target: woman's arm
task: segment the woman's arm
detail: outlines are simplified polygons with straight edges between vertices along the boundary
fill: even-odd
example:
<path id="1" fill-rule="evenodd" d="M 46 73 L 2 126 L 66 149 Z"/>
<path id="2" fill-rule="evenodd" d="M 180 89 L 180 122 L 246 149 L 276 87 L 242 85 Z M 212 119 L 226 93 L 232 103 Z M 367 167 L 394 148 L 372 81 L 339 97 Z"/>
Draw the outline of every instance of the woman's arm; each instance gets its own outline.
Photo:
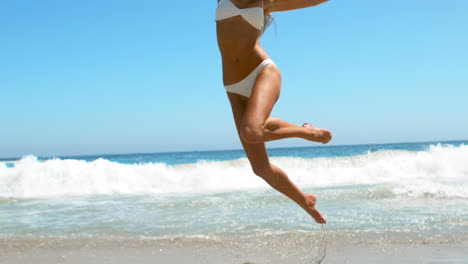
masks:
<path id="1" fill-rule="evenodd" d="M 304 8 L 308 7 L 315 6 L 328 1 L 329 0 L 264 0 L 266 5 L 265 8 L 267 12 L 272 12 L 285 11 Z"/>

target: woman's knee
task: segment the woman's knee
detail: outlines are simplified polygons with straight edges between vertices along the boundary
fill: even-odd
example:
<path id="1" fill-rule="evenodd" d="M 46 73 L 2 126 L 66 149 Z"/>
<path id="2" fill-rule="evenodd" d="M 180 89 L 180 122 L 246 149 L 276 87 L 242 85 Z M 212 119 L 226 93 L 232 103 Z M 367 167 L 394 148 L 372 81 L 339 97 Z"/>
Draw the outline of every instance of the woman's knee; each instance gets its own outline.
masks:
<path id="1" fill-rule="evenodd" d="M 263 143 L 264 141 L 264 132 L 262 127 L 257 125 L 246 124 L 241 126 L 240 133 L 240 137 L 246 142 L 250 144 L 256 144 Z"/>

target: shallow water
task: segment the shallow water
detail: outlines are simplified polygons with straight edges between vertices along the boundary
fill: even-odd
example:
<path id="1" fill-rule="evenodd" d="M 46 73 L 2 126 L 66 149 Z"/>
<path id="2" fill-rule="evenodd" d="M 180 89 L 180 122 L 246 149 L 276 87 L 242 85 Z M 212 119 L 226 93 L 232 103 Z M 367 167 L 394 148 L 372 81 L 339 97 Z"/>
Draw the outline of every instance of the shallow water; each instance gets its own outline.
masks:
<path id="1" fill-rule="evenodd" d="M 0 237 L 61 237 L 65 238 L 88 237 L 174 239 L 206 239 L 210 241 L 242 241 L 279 237 L 294 237 L 293 241 L 316 242 L 320 229 L 303 210 L 286 198 L 274 191 L 258 177 L 252 174 L 247 161 L 240 151 L 219 151 L 213 152 L 142 154 L 44 159 L 31 156 L 3 161 L 0 168 Z M 465 141 L 445 143 L 425 143 L 281 149 L 270 150 L 273 162 L 283 168 L 297 184 L 307 192 L 314 193 L 319 197 L 318 207 L 328 220 L 327 233 L 337 243 L 351 241 L 356 238 L 355 243 L 378 243 L 385 240 L 389 243 L 441 243 L 466 241 L 468 229 L 468 147 Z"/>

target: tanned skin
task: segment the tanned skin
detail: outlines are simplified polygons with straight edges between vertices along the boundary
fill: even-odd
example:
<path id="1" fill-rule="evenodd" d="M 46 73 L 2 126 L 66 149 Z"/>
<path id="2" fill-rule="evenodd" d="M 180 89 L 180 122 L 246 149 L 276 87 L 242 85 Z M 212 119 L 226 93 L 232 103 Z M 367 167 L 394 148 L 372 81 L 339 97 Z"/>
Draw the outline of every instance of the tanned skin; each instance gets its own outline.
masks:
<path id="1" fill-rule="evenodd" d="M 307 212 L 318 223 L 326 223 L 325 219 L 316 207 L 317 197 L 313 194 L 305 194 L 291 181 L 285 172 L 270 162 L 266 149 L 265 142 L 293 137 L 326 144 L 331 140 L 332 135 L 329 130 L 316 127 L 310 124 L 300 126 L 269 116 L 280 94 L 281 82 L 281 74 L 276 65 L 267 65 L 261 71 L 254 85 L 250 99 L 238 94 L 227 92 L 239 137 L 254 173 L 262 178 L 271 186 L 295 202 Z M 222 60 L 224 86 L 234 84 L 242 80 L 247 76 L 263 61 L 270 58 L 260 44 L 261 32 L 239 16 L 217 21 L 217 38 Z M 310 7 L 326 2 L 328 0 L 263 0 L 265 15 L 274 12 L 285 11 Z M 233 4 L 239 8 L 262 7 L 262 0 L 231 0 Z"/>

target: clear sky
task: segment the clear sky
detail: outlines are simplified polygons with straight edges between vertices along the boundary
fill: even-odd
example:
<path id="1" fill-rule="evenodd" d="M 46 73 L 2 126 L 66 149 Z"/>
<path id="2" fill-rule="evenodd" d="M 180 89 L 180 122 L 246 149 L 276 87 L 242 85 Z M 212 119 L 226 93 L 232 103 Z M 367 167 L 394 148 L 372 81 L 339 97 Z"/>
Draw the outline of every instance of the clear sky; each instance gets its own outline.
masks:
<path id="1" fill-rule="evenodd" d="M 16 157 L 28 154 L 52 156 L 61 155 L 180 151 L 240 148 L 229 105 L 221 80 L 221 64 L 216 42 L 214 15 L 217 1 L 103 0 L 64 1 L 60 0 L 1 0 L 0 5 L 0 157 Z M 317 7 L 275 14 L 276 26 L 272 25 L 262 39 L 263 46 L 282 71 L 283 85 L 281 97 L 273 113 L 277 117 L 299 124 L 308 122 L 333 130 L 334 145 L 468 139 L 468 0 L 436 1 L 432 0 L 392 1 L 358 0 L 333 0 Z M 287 146 L 312 146 L 316 144 L 298 140 L 287 140 L 268 144 L 272 147 Z"/>

